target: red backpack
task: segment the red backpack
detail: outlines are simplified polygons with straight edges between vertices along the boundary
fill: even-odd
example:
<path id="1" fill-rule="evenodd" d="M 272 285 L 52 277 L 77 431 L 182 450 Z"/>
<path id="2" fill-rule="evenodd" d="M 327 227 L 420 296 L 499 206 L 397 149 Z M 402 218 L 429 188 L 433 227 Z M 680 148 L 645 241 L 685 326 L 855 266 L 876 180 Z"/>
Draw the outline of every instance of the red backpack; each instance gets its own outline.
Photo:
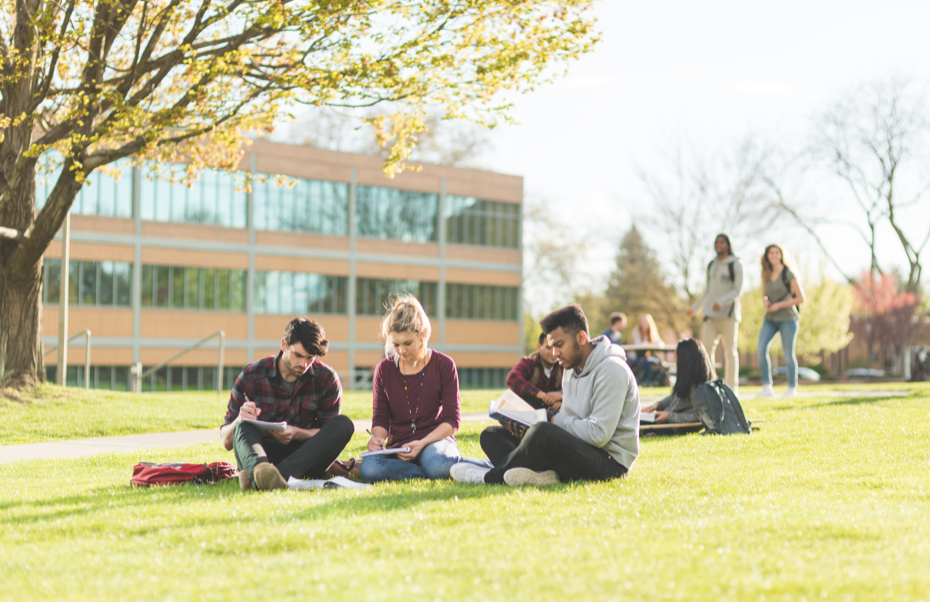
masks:
<path id="1" fill-rule="evenodd" d="M 170 485 L 188 483 L 200 484 L 207 483 L 214 483 L 219 480 L 236 477 L 238 473 L 237 467 L 228 462 L 216 462 L 208 464 L 176 463 L 158 464 L 143 462 L 134 466 L 131 484 L 139 486 Z"/>

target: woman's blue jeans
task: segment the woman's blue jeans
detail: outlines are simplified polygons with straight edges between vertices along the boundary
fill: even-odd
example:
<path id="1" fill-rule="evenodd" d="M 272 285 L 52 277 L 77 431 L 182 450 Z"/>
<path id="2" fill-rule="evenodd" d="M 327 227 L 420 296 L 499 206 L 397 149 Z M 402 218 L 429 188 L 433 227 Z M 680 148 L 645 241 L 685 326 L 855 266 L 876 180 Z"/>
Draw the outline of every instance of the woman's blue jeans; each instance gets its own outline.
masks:
<path id="1" fill-rule="evenodd" d="M 797 388 L 797 381 L 798 365 L 795 348 L 799 327 L 799 320 L 776 322 L 765 319 L 760 330 L 757 350 L 763 385 L 772 385 L 771 364 L 769 358 L 769 349 L 776 334 L 780 334 L 787 368 L 788 386 L 792 388 Z"/>
<path id="2" fill-rule="evenodd" d="M 422 478 L 429 479 L 445 479 L 450 478 L 450 470 L 453 465 L 459 462 L 466 462 L 487 468 L 493 467 L 489 460 L 479 460 L 460 456 L 456 442 L 448 438 L 427 445 L 421 452 L 419 456 L 410 462 L 399 459 L 395 456 L 371 456 L 363 460 L 360 469 L 360 475 L 367 481 L 401 480 Z"/>

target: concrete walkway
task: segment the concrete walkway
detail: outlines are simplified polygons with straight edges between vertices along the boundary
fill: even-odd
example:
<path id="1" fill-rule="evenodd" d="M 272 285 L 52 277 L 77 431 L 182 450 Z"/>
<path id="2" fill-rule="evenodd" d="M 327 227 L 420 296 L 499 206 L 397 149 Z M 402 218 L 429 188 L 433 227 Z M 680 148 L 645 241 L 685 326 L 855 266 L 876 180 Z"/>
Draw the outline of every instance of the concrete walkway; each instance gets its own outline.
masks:
<path id="1" fill-rule="evenodd" d="M 40 459 L 69 459 L 107 453 L 128 452 L 143 449 L 181 447 L 219 440 L 219 429 L 210 429 L 167 433 L 156 433 L 25 444 L 0 446 L 0 463 L 4 463 Z M 849 397 L 883 397 L 908 395 L 911 391 L 876 391 L 833 391 L 801 392 L 798 397 L 815 397 L 827 395 Z M 486 412 L 463 413 L 462 421 L 490 421 Z M 353 420 L 357 433 L 371 427 L 371 420 Z M 662 398 L 658 396 L 643 396 L 640 401 L 644 404 L 653 403 Z M 745 396 L 744 400 L 756 399 L 756 396 Z M 777 390 L 776 397 L 781 393 Z"/>

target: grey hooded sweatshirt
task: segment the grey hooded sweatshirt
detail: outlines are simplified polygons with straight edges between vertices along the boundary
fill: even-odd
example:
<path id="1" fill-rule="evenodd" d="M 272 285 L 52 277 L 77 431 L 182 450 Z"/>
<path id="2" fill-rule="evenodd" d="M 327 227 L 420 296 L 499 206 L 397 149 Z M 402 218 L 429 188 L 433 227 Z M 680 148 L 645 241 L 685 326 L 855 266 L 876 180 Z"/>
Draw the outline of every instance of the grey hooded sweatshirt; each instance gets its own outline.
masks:
<path id="1" fill-rule="evenodd" d="M 743 277 L 743 268 L 737 257 L 731 254 L 722 260 L 714 259 L 710 266 L 706 287 L 702 295 L 691 307 L 693 311 L 697 312 L 703 309 L 704 316 L 711 318 L 734 318 L 737 323 L 741 321 L 740 295 L 742 291 Z M 728 264 L 733 264 L 733 280 L 730 279 L 730 269 Z M 719 304 L 721 309 L 716 312 L 713 308 L 713 304 Z"/>
<path id="2" fill-rule="evenodd" d="M 595 346 L 580 373 L 575 370 L 565 370 L 562 383 L 563 400 L 560 412 L 554 416 L 552 422 L 592 446 L 604 449 L 619 463 L 630 470 L 639 452 L 639 425 L 640 403 L 637 385 L 622 348 L 612 344 L 604 335 L 591 340 Z"/>

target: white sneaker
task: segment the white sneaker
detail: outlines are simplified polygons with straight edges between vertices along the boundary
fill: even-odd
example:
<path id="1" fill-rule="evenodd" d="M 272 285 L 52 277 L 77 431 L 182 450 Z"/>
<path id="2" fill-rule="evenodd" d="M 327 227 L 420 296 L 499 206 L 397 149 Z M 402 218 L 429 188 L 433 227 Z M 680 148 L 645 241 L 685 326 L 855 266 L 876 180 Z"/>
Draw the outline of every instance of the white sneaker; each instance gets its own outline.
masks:
<path id="1" fill-rule="evenodd" d="M 451 467 L 450 471 L 450 475 L 455 482 L 474 484 L 485 484 L 484 478 L 486 474 L 491 469 L 464 462 L 458 462 Z"/>
<path id="2" fill-rule="evenodd" d="M 797 395 L 797 388 L 795 387 L 789 387 L 783 395 L 783 397 L 793 397 Z"/>
<path id="3" fill-rule="evenodd" d="M 537 472 L 527 468 L 520 467 L 507 470 L 504 475 L 504 480 L 507 485 L 512 486 L 521 486 L 525 485 L 540 486 L 546 486 L 559 483 L 559 478 L 557 472 L 552 470 Z"/>
<path id="4" fill-rule="evenodd" d="M 763 385 L 761 390 L 757 397 L 774 397 L 775 394 L 772 385 Z"/>

